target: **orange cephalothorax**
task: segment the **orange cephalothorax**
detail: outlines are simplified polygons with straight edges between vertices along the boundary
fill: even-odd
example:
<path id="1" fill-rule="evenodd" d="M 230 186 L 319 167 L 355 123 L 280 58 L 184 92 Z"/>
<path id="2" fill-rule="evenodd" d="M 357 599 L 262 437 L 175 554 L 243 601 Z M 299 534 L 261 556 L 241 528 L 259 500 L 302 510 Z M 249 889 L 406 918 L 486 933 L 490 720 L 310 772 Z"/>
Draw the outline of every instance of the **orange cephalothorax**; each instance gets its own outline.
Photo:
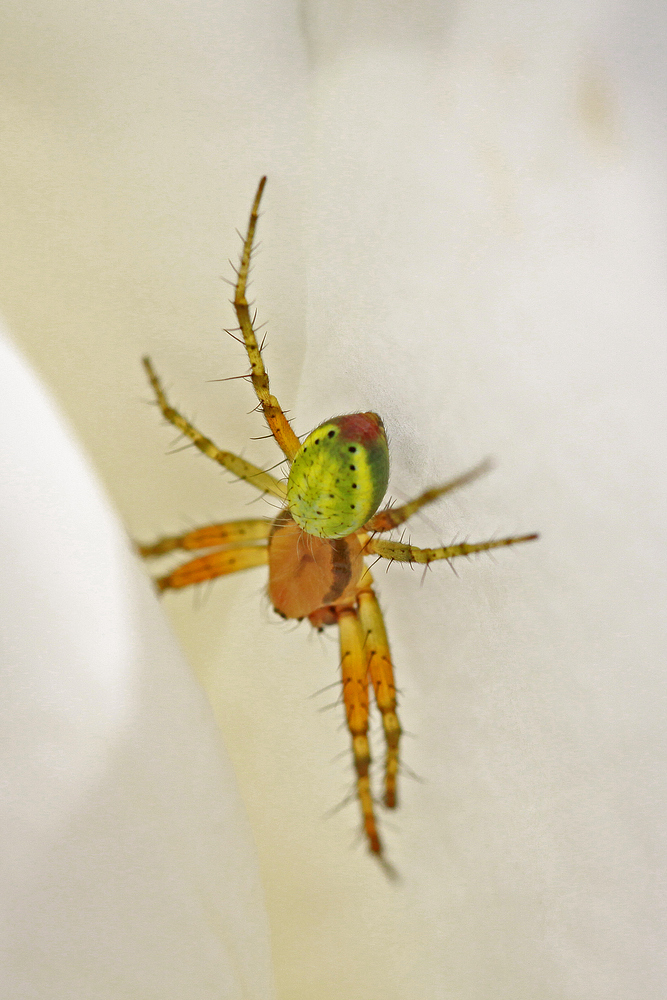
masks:
<path id="1" fill-rule="evenodd" d="M 354 604 L 356 588 L 364 568 L 360 541 L 356 534 L 338 539 L 327 539 L 308 534 L 295 522 L 288 511 L 283 511 L 273 523 L 269 540 L 269 597 L 274 608 L 282 617 L 301 619 L 311 615 L 320 609 L 335 605 Z"/>

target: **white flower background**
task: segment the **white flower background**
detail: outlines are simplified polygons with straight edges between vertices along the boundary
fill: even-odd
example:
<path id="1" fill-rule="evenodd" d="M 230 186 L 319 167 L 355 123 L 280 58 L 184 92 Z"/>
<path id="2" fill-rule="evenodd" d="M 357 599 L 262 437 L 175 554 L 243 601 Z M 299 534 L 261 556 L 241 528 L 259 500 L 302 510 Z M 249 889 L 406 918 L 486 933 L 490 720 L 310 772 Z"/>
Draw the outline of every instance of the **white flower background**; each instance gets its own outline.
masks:
<path id="1" fill-rule="evenodd" d="M 7 342 L 1 357 L 0 578 L 2 657 L 2 995 L 14 998 L 248 998 L 658 1000 L 666 995 L 667 710 L 665 529 L 666 512 L 667 17 L 664 4 L 596 2 L 268 2 L 36 0 L 2 9 L 0 307 L 15 344 L 39 374 L 58 410 Z M 396 567 L 377 574 L 401 690 L 405 762 L 423 781 L 403 777 L 401 810 L 380 820 L 398 880 L 390 883 L 359 840 L 356 805 L 326 816 L 350 789 L 341 707 L 320 712 L 337 694 L 312 695 L 337 678 L 336 642 L 274 619 L 260 569 L 157 602 L 99 485 L 135 539 L 270 509 L 193 450 L 167 456 L 174 438 L 151 406 L 138 359 L 150 353 L 175 402 L 221 445 L 271 466 L 279 455 L 265 433 L 245 381 L 213 381 L 246 371 L 243 350 L 221 330 L 233 324 L 227 285 L 258 177 L 269 174 L 253 281 L 274 389 L 301 434 L 334 413 L 374 408 L 386 419 L 392 450 L 391 492 L 403 499 L 492 455 L 496 471 L 414 522 L 415 542 L 540 530 L 540 542 L 427 574 Z"/>

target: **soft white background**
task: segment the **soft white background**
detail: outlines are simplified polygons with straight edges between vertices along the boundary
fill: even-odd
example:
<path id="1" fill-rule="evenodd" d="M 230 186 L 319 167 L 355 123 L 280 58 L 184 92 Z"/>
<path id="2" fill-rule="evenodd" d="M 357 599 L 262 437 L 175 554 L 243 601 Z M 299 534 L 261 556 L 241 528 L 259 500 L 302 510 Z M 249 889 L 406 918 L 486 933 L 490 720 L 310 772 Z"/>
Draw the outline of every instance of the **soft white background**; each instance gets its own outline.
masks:
<path id="1" fill-rule="evenodd" d="M 274 389 L 302 433 L 335 412 L 374 408 L 384 416 L 392 443 L 392 493 L 403 498 L 490 455 L 497 471 L 415 522 L 416 543 L 539 529 L 541 542 L 426 575 L 395 567 L 377 575 L 401 687 L 406 762 L 424 781 L 403 780 L 401 810 L 382 825 L 400 881 L 389 883 L 358 841 L 356 806 L 325 816 L 350 790 L 340 709 L 319 712 L 336 694 L 311 695 L 337 677 L 335 642 L 274 621 L 263 593 L 262 570 L 218 583 L 197 597 L 170 594 L 164 602 L 194 672 L 209 690 L 255 837 L 268 913 L 279 998 L 627 1000 L 664 997 L 667 681 L 665 677 L 665 406 L 667 25 L 662 3 L 303 3 L 35 3 L 2 9 L 0 307 L 15 337 L 69 418 L 131 534 L 142 539 L 190 524 L 263 512 L 251 492 L 190 451 L 166 457 L 174 437 L 150 406 L 138 359 L 149 352 L 176 402 L 221 444 L 271 465 L 278 456 L 271 442 L 248 440 L 265 432 L 246 383 L 209 381 L 246 371 L 241 348 L 221 332 L 233 322 L 225 284 L 260 173 L 269 174 L 252 290 L 269 333 L 267 356 Z M 185 906 L 182 932 L 155 906 L 153 932 L 163 944 L 153 990 L 174 983 L 204 949 Z M 122 911 L 60 905 L 56 891 L 49 911 L 78 948 L 91 919 L 122 927 Z M 208 776 L 220 768 L 210 720 L 185 675 L 169 729 L 182 699 L 192 734 L 209 747 Z M 146 995 L 146 981 L 113 993 L 103 960 L 81 970 L 81 996 Z M 126 596 L 154 642 L 152 658 L 167 645 L 148 597 Z M 177 994 L 198 999 L 226 995 L 223 957 L 216 975 Z M 127 936 L 129 970 L 159 960 L 139 935 Z M 262 985 L 262 925 L 258 914 L 246 956 Z M 140 839 L 155 825 L 155 802 L 146 796 L 133 819 Z M 104 559 L 87 556 L 91 592 L 106 595 Z M 24 983 L 29 983 L 35 922 L 25 909 Z M 149 910 L 139 878 L 127 910 Z M 252 848 L 239 846 L 253 901 Z M 59 997 L 46 979 L 24 995 Z M 193 808 L 193 844 L 208 820 Z M 83 513 L 80 546 L 95 548 Z M 64 824 L 61 848 L 78 864 Z M 138 700 L 155 733 L 150 700 Z M 113 682 L 134 691 L 135 675 Z"/>

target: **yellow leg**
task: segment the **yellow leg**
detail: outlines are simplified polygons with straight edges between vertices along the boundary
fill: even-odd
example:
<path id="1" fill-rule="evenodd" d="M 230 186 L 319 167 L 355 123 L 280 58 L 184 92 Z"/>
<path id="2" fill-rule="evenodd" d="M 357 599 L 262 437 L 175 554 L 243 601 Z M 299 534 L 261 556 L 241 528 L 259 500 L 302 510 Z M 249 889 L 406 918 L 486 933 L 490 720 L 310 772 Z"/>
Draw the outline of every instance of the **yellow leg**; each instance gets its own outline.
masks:
<path id="1" fill-rule="evenodd" d="M 343 689 L 343 694 L 348 728 L 351 734 L 354 763 L 357 776 L 357 793 L 361 809 L 364 828 L 369 848 L 372 853 L 381 855 L 382 849 L 377 830 L 369 778 L 370 752 L 368 737 L 369 706 L 368 685 L 368 670 L 361 628 L 355 611 L 349 607 L 338 611 Z"/>
<path id="2" fill-rule="evenodd" d="M 378 708 L 381 714 L 386 744 L 385 787 L 384 803 L 387 808 L 395 808 L 397 804 L 396 789 L 399 760 L 399 744 L 401 729 L 396 710 L 396 694 L 392 662 L 382 613 L 371 585 L 372 581 L 370 573 L 366 570 L 357 595 L 359 620 L 361 625 L 365 654 Z"/>
<path id="3" fill-rule="evenodd" d="M 300 443 L 275 396 L 270 393 L 269 380 L 262 358 L 253 327 L 246 295 L 247 279 L 260 202 L 266 181 L 266 177 L 262 177 L 259 184 L 251 211 L 247 233 L 242 253 L 233 303 L 249 359 L 251 368 L 250 377 L 270 430 L 289 461 L 292 461 L 300 447 Z"/>
<path id="4" fill-rule="evenodd" d="M 375 532 L 388 531 L 404 522 L 423 506 L 432 502 L 449 492 L 466 485 L 490 470 L 491 465 L 490 461 L 485 461 L 466 473 L 437 487 L 431 488 L 410 502 L 400 507 L 386 508 L 376 513 L 364 527 L 364 531 Z"/>
<path id="5" fill-rule="evenodd" d="M 210 458 L 223 466 L 239 478 L 245 480 L 261 491 L 269 493 L 283 501 L 287 498 L 285 485 L 266 472 L 230 452 L 220 450 L 212 441 L 203 435 L 175 409 L 170 405 L 149 359 L 145 356 L 142 360 L 155 394 L 156 399 L 164 418 L 190 439 L 197 448 Z"/>
<path id="6" fill-rule="evenodd" d="M 156 579 L 157 590 L 177 589 L 199 583 L 238 571 L 268 563 L 268 547 L 264 545 L 240 546 L 216 551 L 187 562 L 168 574 Z"/>
<path id="7" fill-rule="evenodd" d="M 377 555 L 386 559 L 404 562 L 427 564 L 436 560 L 447 560 L 457 557 L 537 539 L 539 536 L 535 533 L 519 536 L 514 536 L 502 539 L 476 543 L 461 543 L 445 547 L 433 548 L 419 548 L 408 544 L 372 538 L 368 540 L 365 546 L 365 552 Z"/>
<path id="8" fill-rule="evenodd" d="M 165 536 L 150 544 L 136 546 L 142 558 L 156 557 L 180 549 L 188 551 L 224 546 L 237 545 L 267 539 L 271 529 L 271 522 L 264 519 L 249 519 L 205 526 L 178 536 Z"/>

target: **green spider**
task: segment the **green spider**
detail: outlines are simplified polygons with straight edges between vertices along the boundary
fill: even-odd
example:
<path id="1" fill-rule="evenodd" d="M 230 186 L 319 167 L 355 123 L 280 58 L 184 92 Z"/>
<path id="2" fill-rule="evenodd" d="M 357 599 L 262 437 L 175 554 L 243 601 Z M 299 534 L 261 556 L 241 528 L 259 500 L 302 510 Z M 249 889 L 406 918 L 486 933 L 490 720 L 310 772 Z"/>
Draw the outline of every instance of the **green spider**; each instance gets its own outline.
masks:
<path id="1" fill-rule="evenodd" d="M 214 524 L 138 547 L 142 557 L 152 558 L 177 550 L 205 552 L 156 580 L 159 591 L 184 587 L 252 567 L 269 564 L 269 599 L 281 618 L 308 619 L 317 630 L 336 624 L 339 630 L 343 697 L 356 775 L 356 788 L 367 845 L 374 855 L 383 858 L 369 776 L 369 686 L 381 714 L 386 747 L 383 805 L 390 809 L 396 808 L 400 734 L 393 669 L 383 618 L 364 556 L 424 564 L 537 539 L 534 533 L 496 540 L 422 549 L 402 542 L 383 540 L 379 536 L 403 523 L 420 508 L 477 477 L 486 468 L 486 464 L 426 492 L 403 506 L 378 509 L 386 492 L 389 475 L 389 455 L 383 422 L 376 413 L 347 414 L 324 421 L 300 443 L 270 387 L 246 298 L 246 285 L 261 197 L 267 180 L 261 180 L 251 210 L 233 302 L 250 364 L 250 378 L 270 430 L 290 466 L 287 482 L 216 446 L 170 405 L 149 359 L 142 360 L 163 417 L 193 442 L 204 454 L 256 488 L 278 499 L 282 507 L 277 517 L 242 520 Z"/>

